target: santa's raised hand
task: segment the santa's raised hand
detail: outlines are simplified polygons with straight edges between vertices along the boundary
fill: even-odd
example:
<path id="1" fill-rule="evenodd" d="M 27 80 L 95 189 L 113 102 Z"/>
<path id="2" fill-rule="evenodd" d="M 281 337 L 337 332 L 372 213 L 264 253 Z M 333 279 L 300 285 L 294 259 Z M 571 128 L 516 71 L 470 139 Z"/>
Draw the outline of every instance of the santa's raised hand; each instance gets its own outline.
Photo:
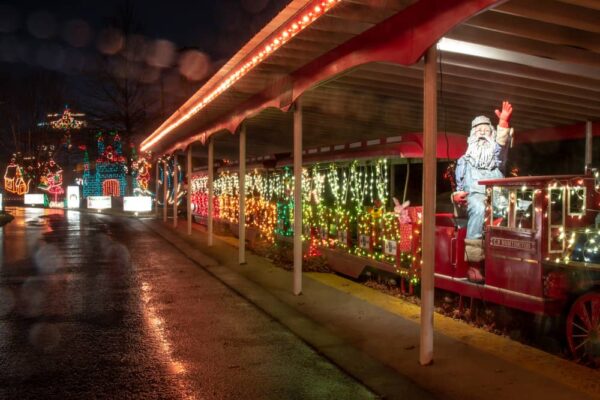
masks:
<path id="1" fill-rule="evenodd" d="M 502 105 L 502 109 L 501 111 L 497 109 L 496 108 L 495 113 L 499 119 L 499 126 L 504 128 L 508 128 L 509 126 L 510 119 L 513 111 L 512 106 L 508 101 L 503 101 Z"/>

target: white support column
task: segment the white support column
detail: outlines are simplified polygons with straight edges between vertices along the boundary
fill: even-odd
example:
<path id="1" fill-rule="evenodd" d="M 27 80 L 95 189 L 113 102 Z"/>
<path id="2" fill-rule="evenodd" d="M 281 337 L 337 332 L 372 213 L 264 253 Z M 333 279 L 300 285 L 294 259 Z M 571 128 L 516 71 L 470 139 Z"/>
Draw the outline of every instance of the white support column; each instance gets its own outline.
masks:
<path id="1" fill-rule="evenodd" d="M 174 195 L 173 202 L 174 200 L 173 207 L 173 227 L 177 229 L 178 217 L 178 197 L 177 199 L 178 191 L 178 166 L 177 155 L 176 152 L 173 156 L 174 161 L 173 162 L 173 197 Z"/>
<path id="2" fill-rule="evenodd" d="M 433 363 L 433 306 L 434 296 L 435 230 L 436 184 L 436 154 L 437 132 L 437 52 L 436 43 L 427 50 L 425 57 L 424 78 L 423 129 L 423 146 L 424 150 L 423 163 L 423 193 L 422 245 L 421 296 L 420 356 L 419 361 L 421 365 L 429 365 Z"/>
<path id="3" fill-rule="evenodd" d="M 300 295 L 302 292 L 302 138 L 303 134 L 302 109 L 302 104 L 299 97 L 295 103 L 294 113 L 293 134 L 293 157 L 294 179 L 294 211 L 293 244 L 293 291 L 294 295 Z"/>
<path id="4" fill-rule="evenodd" d="M 245 204 L 246 190 L 245 186 L 246 168 L 246 128 L 245 124 L 242 124 L 239 135 L 239 188 L 238 192 L 239 200 L 239 264 L 245 264 L 246 262 L 245 225 Z"/>
<path id="5" fill-rule="evenodd" d="M 213 139 L 209 137 L 208 142 L 208 199 L 207 222 L 208 238 L 207 240 L 208 246 L 213 246 L 213 195 L 214 161 L 214 150 Z"/>
<path id="6" fill-rule="evenodd" d="M 156 217 L 158 218 L 160 217 L 159 200 L 158 186 L 159 178 L 159 171 L 160 161 L 158 158 L 156 163 L 155 182 L 155 191 L 154 195 L 155 201 L 155 209 Z"/>
<path id="7" fill-rule="evenodd" d="M 592 160 L 593 136 L 592 125 L 592 121 L 586 121 L 585 147 L 585 171 L 586 175 L 589 171 L 591 171 L 593 159 Z"/>
<path id="8" fill-rule="evenodd" d="M 187 234 L 190 235 L 192 234 L 192 206 L 191 202 L 192 186 L 192 148 L 193 144 L 190 144 L 187 151 L 187 163 L 186 167 L 187 183 L 187 196 L 186 200 L 187 208 L 186 212 L 187 220 Z"/>
<path id="9" fill-rule="evenodd" d="M 166 158 L 163 162 L 163 222 L 167 222 L 168 218 L 168 210 L 167 189 L 167 181 L 168 181 L 167 177 L 168 171 Z"/>
<path id="10" fill-rule="evenodd" d="M 396 189 L 395 181 L 396 177 L 395 170 L 395 165 L 392 158 L 389 165 L 390 167 L 390 193 L 389 206 L 393 209 L 395 205 L 395 204 L 392 198 L 397 197 L 395 193 Z"/>

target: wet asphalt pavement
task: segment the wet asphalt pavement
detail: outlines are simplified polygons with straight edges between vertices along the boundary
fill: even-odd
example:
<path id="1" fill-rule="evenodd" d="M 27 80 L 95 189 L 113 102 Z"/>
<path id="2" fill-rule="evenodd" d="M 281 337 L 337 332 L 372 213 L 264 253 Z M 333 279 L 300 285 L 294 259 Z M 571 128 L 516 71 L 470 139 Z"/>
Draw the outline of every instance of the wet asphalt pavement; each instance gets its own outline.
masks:
<path id="1" fill-rule="evenodd" d="M 105 215 L 35 209 L 16 208 L 7 210 L 15 216 L 15 220 L 1 229 L 0 268 L 0 399 L 370 399 L 376 396 L 324 359 L 279 324 L 229 289 L 162 239 L 150 232 L 137 220 Z"/>

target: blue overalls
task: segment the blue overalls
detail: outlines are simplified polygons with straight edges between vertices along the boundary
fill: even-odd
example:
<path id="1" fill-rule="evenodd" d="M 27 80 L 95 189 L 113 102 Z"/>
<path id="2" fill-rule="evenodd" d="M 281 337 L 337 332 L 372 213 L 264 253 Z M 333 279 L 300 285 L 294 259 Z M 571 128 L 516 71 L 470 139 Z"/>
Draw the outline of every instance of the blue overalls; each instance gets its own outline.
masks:
<path id="1" fill-rule="evenodd" d="M 456 175 L 457 191 L 464 191 L 469 193 L 467 197 L 467 215 L 468 215 L 466 239 L 482 239 L 485 216 L 486 204 L 486 190 L 485 186 L 479 184 L 478 181 L 488 179 L 496 179 L 505 177 L 503 171 L 506 163 L 507 155 L 507 146 L 502 146 L 495 142 L 494 155 L 494 161 L 492 169 L 477 168 L 473 164 L 469 156 L 463 156 L 458 160 L 456 168 Z"/>

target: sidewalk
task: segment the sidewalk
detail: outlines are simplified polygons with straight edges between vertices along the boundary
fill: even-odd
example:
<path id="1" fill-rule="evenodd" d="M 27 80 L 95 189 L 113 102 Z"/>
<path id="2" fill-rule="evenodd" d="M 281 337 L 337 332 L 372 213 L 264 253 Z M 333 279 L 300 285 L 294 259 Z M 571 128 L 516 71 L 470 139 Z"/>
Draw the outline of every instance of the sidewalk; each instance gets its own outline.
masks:
<path id="1" fill-rule="evenodd" d="M 238 265 L 237 239 L 215 236 L 214 246 L 209 248 L 206 243 L 206 233 L 196 224 L 191 236 L 186 235 L 186 222 L 180 219 L 177 229 L 172 228 L 172 218 L 166 224 L 156 219 L 146 219 L 141 221 L 227 285 L 278 321 L 349 374 L 386 399 L 413 399 L 436 398 L 465 399 L 537 399 L 577 399 L 600 398 L 600 371 L 590 369 L 441 315 L 435 315 L 434 366 L 422 367 L 418 362 L 419 330 L 419 307 L 333 274 L 303 273 L 303 296 L 292 295 L 292 273 L 273 265 L 269 260 L 247 252 L 247 265 Z"/>

